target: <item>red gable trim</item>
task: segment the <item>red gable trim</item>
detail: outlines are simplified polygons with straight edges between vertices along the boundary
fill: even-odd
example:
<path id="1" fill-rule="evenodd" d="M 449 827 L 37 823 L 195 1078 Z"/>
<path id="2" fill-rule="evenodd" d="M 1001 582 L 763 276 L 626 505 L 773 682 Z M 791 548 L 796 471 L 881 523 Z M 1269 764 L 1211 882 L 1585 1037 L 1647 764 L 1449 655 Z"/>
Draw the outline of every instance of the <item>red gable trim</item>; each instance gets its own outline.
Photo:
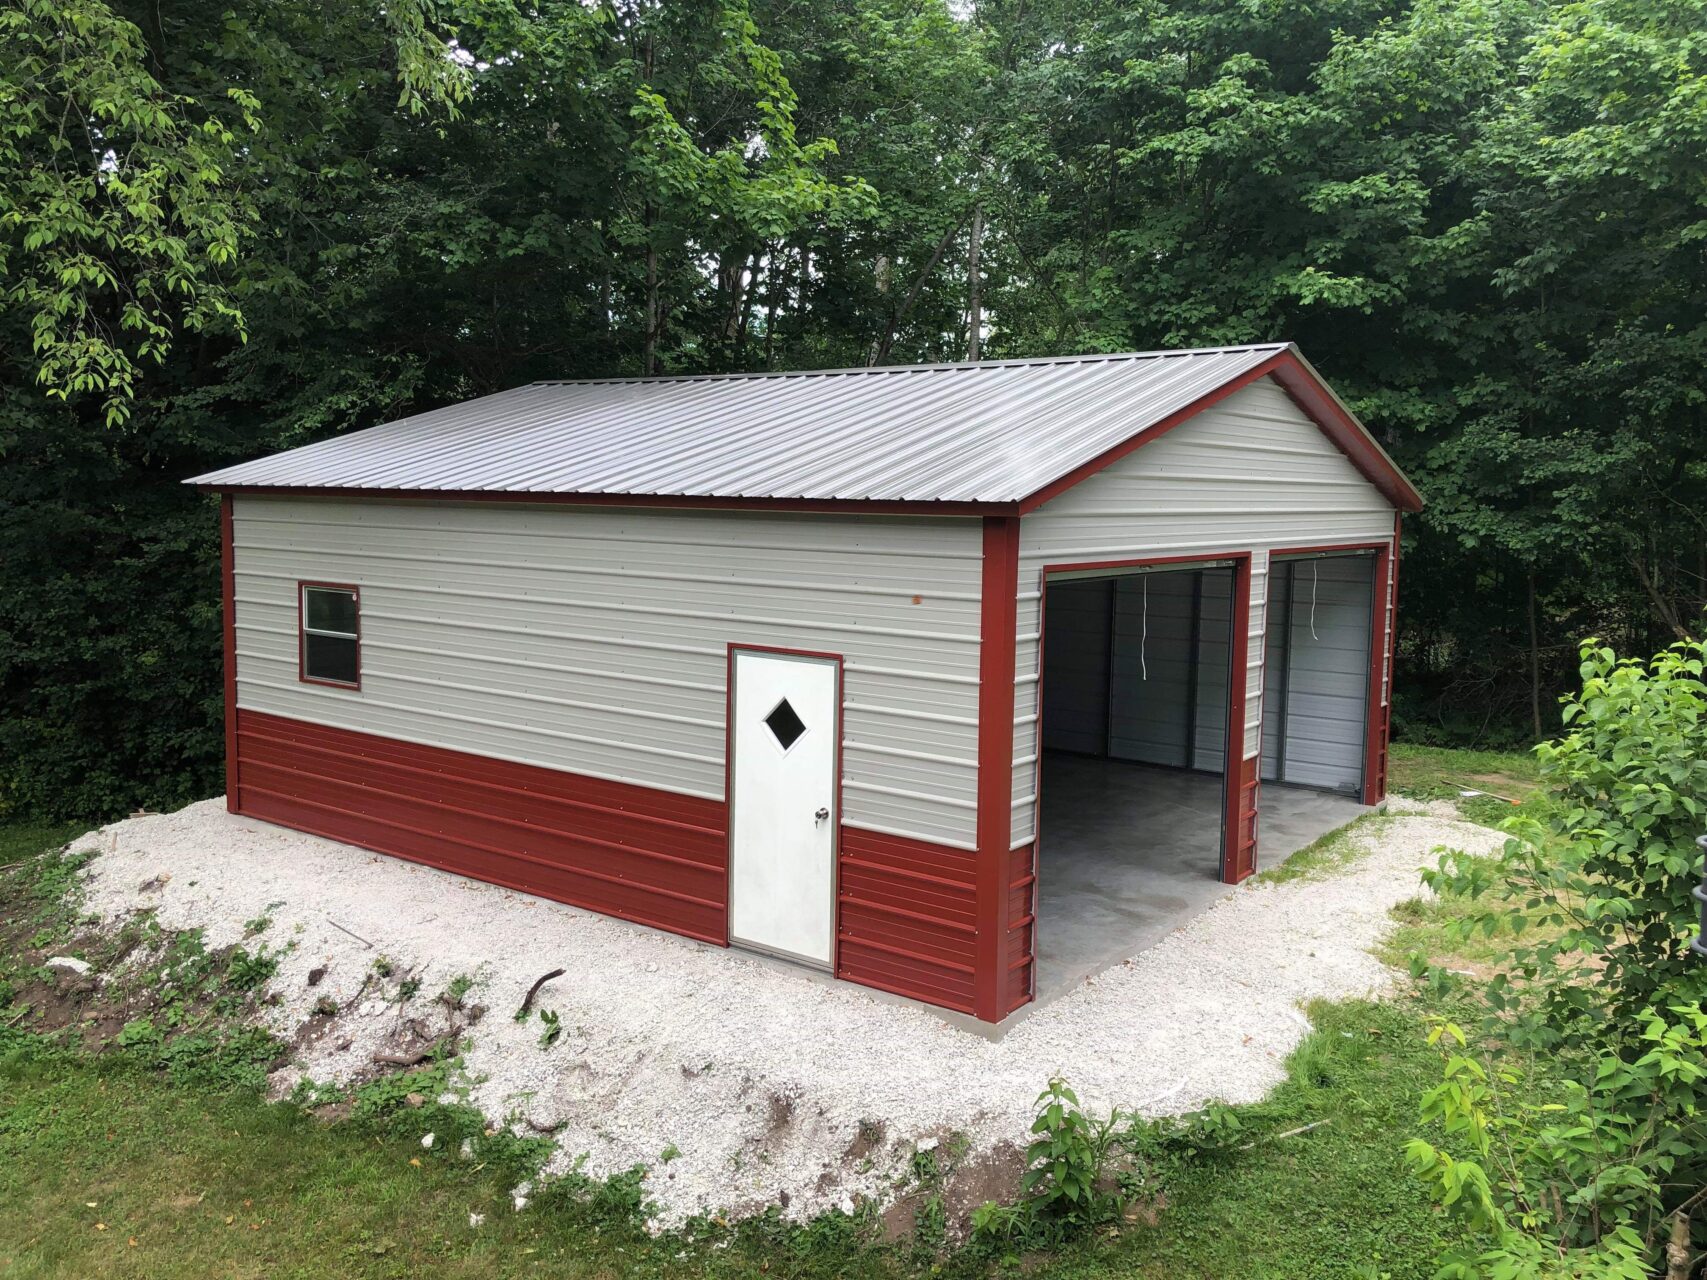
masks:
<path id="1" fill-rule="evenodd" d="M 1290 348 L 1278 353 L 1150 427 L 1033 493 L 1018 505 L 1023 516 L 1264 376 L 1271 376 L 1353 464 L 1394 506 L 1403 511 L 1419 511 L 1423 504 L 1420 495 L 1318 377 Z"/>

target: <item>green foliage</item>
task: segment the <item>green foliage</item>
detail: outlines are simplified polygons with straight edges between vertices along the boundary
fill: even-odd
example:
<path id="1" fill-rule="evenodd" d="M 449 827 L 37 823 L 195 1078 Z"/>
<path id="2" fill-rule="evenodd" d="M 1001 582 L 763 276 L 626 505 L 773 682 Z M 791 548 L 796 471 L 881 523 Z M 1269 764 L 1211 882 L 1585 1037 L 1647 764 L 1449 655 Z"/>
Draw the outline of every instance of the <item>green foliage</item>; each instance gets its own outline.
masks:
<path id="1" fill-rule="evenodd" d="M 1628 1029 L 1643 1012 L 1697 981 L 1684 943 L 1700 926 L 1691 890 L 1700 866 L 1695 840 L 1707 827 L 1707 701 L 1701 644 L 1677 645 L 1647 661 L 1617 659 L 1612 650 L 1590 642 L 1582 648 L 1582 690 L 1565 702 L 1566 737 L 1538 748 L 1542 784 L 1553 793 L 1545 820 L 1525 816 L 1510 823 L 1513 835 L 1496 861 L 1448 853 L 1426 878 L 1439 893 L 1487 901 L 1487 908 L 1464 919 L 1461 929 L 1513 937 L 1514 985 L 1497 981 L 1489 993 L 1496 1010 L 1514 1019 L 1509 1035 L 1521 1043 L 1574 1047 L 1600 1042 L 1608 1027 Z"/>
<path id="2" fill-rule="evenodd" d="M 1647 1051 L 1628 1063 L 1612 1052 L 1590 1056 L 1581 1079 L 1563 1076 L 1530 1085 L 1542 1102 L 1509 1097 L 1524 1082 L 1516 1070 L 1485 1065 L 1466 1052 L 1466 1037 L 1456 1026 L 1443 1022 L 1430 1032 L 1430 1042 L 1444 1047 L 1443 1081 L 1424 1095 L 1420 1116 L 1471 1153 L 1460 1159 L 1420 1137 L 1407 1144 L 1406 1160 L 1434 1189 L 1440 1204 L 1467 1224 L 1478 1246 L 1444 1253 L 1440 1275 L 1460 1280 L 1573 1277 L 1597 1280 L 1637 1280 L 1650 1275 L 1658 1238 L 1680 1196 L 1677 1187 L 1698 1188 L 1707 1123 L 1695 1114 L 1707 1065 L 1707 1012 L 1681 1005 L 1650 1021 L 1640 1034 Z"/>
<path id="3" fill-rule="evenodd" d="M 543 1027 L 537 1040 L 541 1049 L 549 1049 L 557 1042 L 563 1032 L 559 1014 L 555 1010 L 541 1009 L 538 1014 Z"/>
<path id="4" fill-rule="evenodd" d="M 1690 890 L 1700 871 L 1694 843 L 1707 815 L 1707 700 L 1701 644 L 1679 644 L 1648 661 L 1618 660 L 1612 650 L 1590 642 L 1581 651 L 1582 690 L 1565 702 L 1566 736 L 1537 749 L 1542 781 L 1553 794 L 1546 821 L 1524 816 L 1507 824 L 1514 834 L 1497 860 L 1446 854 L 1429 880 L 1439 892 L 1476 905 L 1458 918 L 1458 934 L 1509 938 L 1508 967 L 1485 985 L 1482 1042 L 1473 1051 L 1459 1027 L 1443 1021 L 1430 1036 L 1444 1051 L 1443 1081 L 1424 1095 L 1421 1116 L 1464 1154 L 1418 1137 L 1406 1157 L 1475 1235 L 1477 1249 L 1445 1254 L 1442 1274 L 1459 1277 L 1636 1277 L 1650 1274 L 1674 1214 L 1692 1204 L 1707 1181 L 1707 1124 L 1698 1105 L 1707 1079 L 1707 975 L 1684 950 L 1699 923 Z"/>
<path id="5" fill-rule="evenodd" d="M 1703 0 L 1460 0 L 1395 6 L 1338 0 L 1320 6 L 872 0 L 812 6 L 745 0 L 696 5 L 233 0 L 21 0 L 0 22 L 0 713 L 0 809 L 92 818 L 195 800 L 220 786 L 220 628 L 214 505 L 178 484 L 197 471 L 542 377 L 855 365 L 964 357 L 977 292 L 983 352 L 996 356 L 1295 338 L 1424 487 L 1430 506 L 1407 534 L 1396 726 L 1416 740 L 1518 745 L 1542 735 L 1583 633 L 1646 652 L 1696 627 L 1703 602 L 1694 514 L 1707 505 L 1704 293 Z M 968 274 L 973 222 L 982 229 L 979 280 Z"/>
<path id="6" fill-rule="evenodd" d="M 1080 1108 L 1077 1096 L 1060 1077 L 1052 1078 L 1038 1098 L 1039 1113 L 1030 1130 L 1035 1136 L 1026 1153 L 1028 1168 L 1022 1179 L 1022 1189 L 1042 1216 L 1075 1227 L 1093 1224 L 1117 1213 L 1121 1202 L 1100 1185 L 1114 1135 L 1123 1115 L 1117 1110 L 1100 1120 L 1089 1119 Z"/>
<path id="7" fill-rule="evenodd" d="M 247 89 L 229 88 L 202 101 L 164 88 L 150 69 L 150 52 L 140 29 L 99 0 L 23 0 L 0 15 L 0 274 L 5 275 L 4 301 L 27 317 L 40 385 L 59 400 L 81 393 L 100 394 L 109 426 L 127 420 L 139 388 L 139 362 L 163 363 L 178 326 L 198 331 L 224 324 L 243 337 L 242 317 L 220 272 L 232 264 L 257 215 L 233 174 L 246 136 L 259 128 L 259 101 Z"/>

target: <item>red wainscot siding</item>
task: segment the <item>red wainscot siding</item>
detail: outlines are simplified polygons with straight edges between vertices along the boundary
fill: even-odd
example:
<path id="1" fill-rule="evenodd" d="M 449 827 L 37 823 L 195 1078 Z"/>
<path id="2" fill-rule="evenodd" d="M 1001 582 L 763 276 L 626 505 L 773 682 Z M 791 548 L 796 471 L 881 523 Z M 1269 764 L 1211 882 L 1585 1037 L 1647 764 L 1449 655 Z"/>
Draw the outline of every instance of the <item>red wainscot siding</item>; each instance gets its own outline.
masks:
<path id="1" fill-rule="evenodd" d="M 837 977 L 964 1012 L 972 1012 L 975 926 L 975 854 L 969 851 L 844 826 L 838 865 L 838 916 Z"/>
<path id="2" fill-rule="evenodd" d="M 235 812 L 720 945 L 727 945 L 726 806 L 716 801 L 413 743 L 242 709 L 236 711 L 236 788 L 229 800 Z"/>

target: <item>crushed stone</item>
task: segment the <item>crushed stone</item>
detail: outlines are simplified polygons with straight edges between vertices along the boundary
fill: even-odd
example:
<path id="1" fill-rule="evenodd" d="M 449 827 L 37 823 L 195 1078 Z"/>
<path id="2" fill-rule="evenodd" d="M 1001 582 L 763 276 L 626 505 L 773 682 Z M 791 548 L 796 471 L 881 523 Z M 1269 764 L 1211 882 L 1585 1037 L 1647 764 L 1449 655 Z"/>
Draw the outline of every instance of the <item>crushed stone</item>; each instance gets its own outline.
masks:
<path id="1" fill-rule="evenodd" d="M 1426 891 L 1416 876 L 1442 846 L 1491 853 L 1503 837 L 1438 809 L 1398 805 L 1362 839 L 1369 851 L 1324 878 L 1245 884 L 1162 941 L 1025 1017 L 995 1041 L 931 1012 L 775 964 L 231 814 L 218 799 L 109 825 L 73 844 L 98 851 L 87 872 L 87 907 L 110 923 L 149 909 L 167 930 L 202 928 L 210 949 L 238 943 L 285 949 L 260 1016 L 296 1050 L 271 1083 L 281 1097 L 303 1082 L 347 1082 L 373 1076 L 375 1054 L 406 1056 L 451 1028 L 463 1027 L 461 1093 L 493 1123 L 557 1143 L 547 1174 L 573 1166 L 600 1177 L 645 1164 L 660 1227 L 700 1214 L 744 1215 L 778 1203 L 797 1220 L 864 1201 L 888 1202 L 912 1153 L 960 1132 L 970 1143 L 967 1160 L 1024 1142 L 1036 1095 L 1052 1074 L 1067 1077 L 1089 1111 L 1119 1106 L 1155 1115 L 1257 1100 L 1284 1078 L 1284 1060 L 1309 1029 L 1303 1004 L 1381 994 L 1397 976 L 1368 950 L 1390 929 L 1389 908 Z M 542 986 L 526 1023 L 513 1018 L 534 980 L 555 967 L 566 973 Z M 543 1048 L 539 1009 L 555 1014 L 560 1032 Z M 381 994 L 404 976 L 416 987 L 407 1000 Z M 462 1008 L 436 996 L 470 982 Z M 474 1001 L 491 1011 L 468 1026 Z"/>

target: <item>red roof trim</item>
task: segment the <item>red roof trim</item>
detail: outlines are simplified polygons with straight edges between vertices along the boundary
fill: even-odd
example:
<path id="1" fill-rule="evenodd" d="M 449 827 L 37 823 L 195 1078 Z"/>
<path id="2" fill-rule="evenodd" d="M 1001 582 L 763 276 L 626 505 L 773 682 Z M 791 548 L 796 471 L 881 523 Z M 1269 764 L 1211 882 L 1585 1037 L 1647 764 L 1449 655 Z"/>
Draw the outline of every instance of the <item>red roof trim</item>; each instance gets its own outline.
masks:
<path id="1" fill-rule="evenodd" d="M 1279 352 L 1136 435 L 1040 489 L 1019 503 L 1020 514 L 1028 513 L 1264 376 L 1271 376 L 1366 478 L 1396 507 L 1404 511 L 1419 511 L 1423 503 L 1420 495 L 1318 377 L 1290 348 Z"/>
<path id="2" fill-rule="evenodd" d="M 1293 352 L 1287 351 L 1274 371 L 1275 379 L 1301 409 L 1312 418 L 1357 468 L 1401 511 L 1417 512 L 1424 506 L 1422 497 L 1314 371 Z"/>

